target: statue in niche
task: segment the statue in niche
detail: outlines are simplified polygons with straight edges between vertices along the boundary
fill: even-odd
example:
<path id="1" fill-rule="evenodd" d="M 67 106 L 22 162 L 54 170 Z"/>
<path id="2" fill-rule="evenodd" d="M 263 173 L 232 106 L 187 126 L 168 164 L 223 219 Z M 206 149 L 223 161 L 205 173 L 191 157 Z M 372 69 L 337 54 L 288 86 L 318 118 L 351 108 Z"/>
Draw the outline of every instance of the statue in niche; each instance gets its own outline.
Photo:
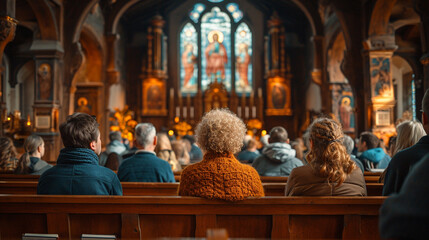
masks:
<path id="1" fill-rule="evenodd" d="M 185 45 L 185 50 L 182 55 L 182 62 L 184 69 L 185 74 L 184 79 L 183 87 L 188 88 L 190 87 L 190 81 L 192 78 L 194 74 L 194 71 L 196 60 L 197 59 L 193 52 L 193 45 L 190 43 L 189 43 Z"/>
<path id="2" fill-rule="evenodd" d="M 351 127 L 351 116 L 352 112 L 351 101 L 349 97 L 343 97 L 340 104 L 339 111 L 340 119 L 343 126 L 344 131 L 346 131 L 350 129 Z"/>
<path id="3" fill-rule="evenodd" d="M 239 76 L 239 85 L 244 89 L 249 86 L 248 77 L 248 70 L 250 62 L 250 56 L 248 52 L 248 45 L 244 43 L 243 43 L 239 45 L 239 52 L 237 56 L 236 62 L 236 66 Z"/>
<path id="4" fill-rule="evenodd" d="M 159 86 L 157 85 L 154 85 L 150 86 L 147 92 L 147 108 L 153 110 L 158 110 L 162 109 L 162 106 L 163 102 L 161 90 Z"/>
<path id="5" fill-rule="evenodd" d="M 227 52 L 225 46 L 222 44 L 223 40 L 223 34 L 218 31 L 211 31 L 208 35 L 208 39 L 210 43 L 206 48 L 205 53 L 207 62 L 206 63 L 206 73 L 209 79 L 220 79 L 221 81 L 225 79 L 225 65 L 227 64 L 228 60 Z"/>
<path id="6" fill-rule="evenodd" d="M 274 108 L 276 109 L 280 109 L 284 108 L 285 103 L 286 99 L 286 91 L 283 86 L 279 84 L 275 84 L 271 90 L 272 102 Z"/>
<path id="7" fill-rule="evenodd" d="M 48 63 L 44 63 L 39 66 L 37 73 L 38 74 L 39 92 L 39 99 L 42 100 L 51 100 L 52 98 L 52 80 L 51 67 Z"/>

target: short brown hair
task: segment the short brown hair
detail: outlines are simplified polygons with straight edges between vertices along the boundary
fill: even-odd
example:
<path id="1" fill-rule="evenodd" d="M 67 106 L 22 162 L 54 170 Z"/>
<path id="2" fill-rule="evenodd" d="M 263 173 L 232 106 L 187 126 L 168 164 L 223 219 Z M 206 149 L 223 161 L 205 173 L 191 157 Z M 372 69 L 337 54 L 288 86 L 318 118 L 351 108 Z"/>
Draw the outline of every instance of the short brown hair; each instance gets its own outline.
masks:
<path id="1" fill-rule="evenodd" d="M 288 139 L 288 134 L 285 128 L 284 128 L 280 126 L 275 126 L 277 127 L 272 128 L 269 134 L 270 136 L 269 141 L 270 143 L 281 142 L 286 142 Z"/>
<path id="2" fill-rule="evenodd" d="M 78 148 L 90 148 L 90 143 L 97 140 L 100 133 L 98 129 L 99 125 L 94 117 L 85 113 L 81 113 L 77 112 L 67 117 L 66 122 L 62 123 L 59 128 L 60 128 L 61 138 L 63 143 L 65 147 Z"/>
<path id="3" fill-rule="evenodd" d="M 362 132 L 360 136 L 360 143 L 365 142 L 368 149 L 371 149 L 379 147 L 380 140 L 376 135 L 371 132 L 365 131 L 366 132 Z"/>

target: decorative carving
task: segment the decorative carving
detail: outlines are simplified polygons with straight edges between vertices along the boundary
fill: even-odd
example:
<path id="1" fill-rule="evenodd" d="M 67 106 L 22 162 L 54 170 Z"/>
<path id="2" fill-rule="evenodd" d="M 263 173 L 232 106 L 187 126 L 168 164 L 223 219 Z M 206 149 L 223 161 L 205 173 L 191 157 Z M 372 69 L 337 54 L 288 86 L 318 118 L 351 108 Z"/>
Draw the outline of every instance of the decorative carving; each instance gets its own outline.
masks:
<path id="1" fill-rule="evenodd" d="M 426 53 L 420 58 L 420 62 L 424 65 L 426 66 L 429 65 L 429 52 L 427 53 Z"/>
<path id="2" fill-rule="evenodd" d="M 15 35 L 15 31 L 16 25 L 18 22 L 18 21 L 8 16 L 4 16 L 6 17 L 0 17 L 0 41 L 4 41 L 10 36 L 10 41 L 12 41 Z M 10 35 L 12 32 L 12 36 L 11 37 Z"/>
<path id="3" fill-rule="evenodd" d="M 212 109 L 220 108 L 224 108 L 228 107 L 228 100 L 227 91 L 225 85 L 216 81 L 214 81 L 214 82 L 210 84 L 204 95 L 205 96 L 204 100 L 205 106 L 205 112 L 207 112 L 211 110 Z"/>

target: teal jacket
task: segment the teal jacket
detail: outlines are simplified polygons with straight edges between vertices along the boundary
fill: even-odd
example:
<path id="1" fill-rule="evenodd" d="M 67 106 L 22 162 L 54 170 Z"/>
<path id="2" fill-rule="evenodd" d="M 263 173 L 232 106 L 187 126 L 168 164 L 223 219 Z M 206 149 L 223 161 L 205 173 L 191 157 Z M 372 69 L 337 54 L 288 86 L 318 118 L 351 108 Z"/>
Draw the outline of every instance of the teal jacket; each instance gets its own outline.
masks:
<path id="1" fill-rule="evenodd" d="M 60 154 L 57 160 L 57 165 L 45 171 L 40 177 L 37 189 L 37 194 L 60 195 L 122 195 L 122 186 L 117 176 L 112 170 L 98 165 L 98 157 L 92 149 L 80 148 L 65 148 L 60 151 Z"/>
<path id="2" fill-rule="evenodd" d="M 374 148 L 363 152 L 359 157 L 359 158 L 362 162 L 365 168 L 368 172 L 371 168 L 386 169 L 389 164 L 391 157 L 387 154 L 386 154 L 382 148 Z M 375 167 L 371 167 L 372 164 Z"/>

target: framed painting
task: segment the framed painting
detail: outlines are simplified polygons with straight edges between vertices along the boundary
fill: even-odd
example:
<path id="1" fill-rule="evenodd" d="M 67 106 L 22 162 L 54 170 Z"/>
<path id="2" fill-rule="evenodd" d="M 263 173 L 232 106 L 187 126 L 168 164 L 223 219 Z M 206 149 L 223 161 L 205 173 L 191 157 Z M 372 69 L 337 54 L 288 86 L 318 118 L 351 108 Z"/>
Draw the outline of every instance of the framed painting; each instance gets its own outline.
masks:
<path id="1" fill-rule="evenodd" d="M 290 80 L 282 77 L 268 78 L 267 93 L 267 105 L 266 114 L 267 116 L 292 115 L 291 103 L 291 99 Z"/>

